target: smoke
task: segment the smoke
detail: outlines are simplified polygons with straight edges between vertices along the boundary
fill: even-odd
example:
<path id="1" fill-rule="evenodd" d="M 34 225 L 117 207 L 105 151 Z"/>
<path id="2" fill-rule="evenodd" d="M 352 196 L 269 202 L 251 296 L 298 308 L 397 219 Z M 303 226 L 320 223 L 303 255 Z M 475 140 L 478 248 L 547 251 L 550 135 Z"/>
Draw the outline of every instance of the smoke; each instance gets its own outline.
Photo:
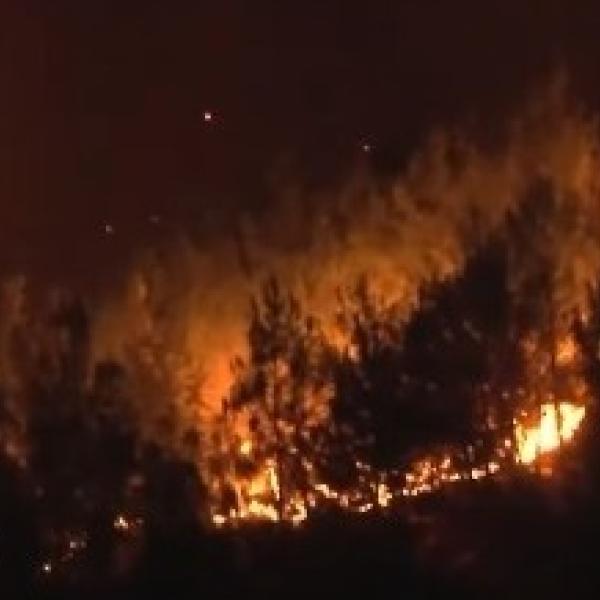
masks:
<path id="1" fill-rule="evenodd" d="M 397 305 L 407 317 L 419 299 L 419 291 L 426 283 L 453 277 L 482 242 L 500 230 L 542 183 L 549 193 L 538 200 L 552 203 L 541 226 L 515 253 L 512 263 L 514 282 L 530 269 L 541 247 L 554 266 L 555 297 L 564 312 L 583 305 L 588 285 L 594 282 L 600 270 L 599 154 L 596 121 L 569 98 L 565 77 L 558 77 L 505 120 L 502 138 L 491 146 L 480 141 L 481 136 L 455 131 L 434 131 L 393 182 L 382 183 L 363 169 L 339 188 L 305 195 L 299 189 L 282 190 L 279 204 L 260 218 L 247 217 L 231 223 L 230 232 L 217 232 L 206 241 L 181 238 L 166 249 L 147 254 L 134 265 L 128 279 L 98 313 L 94 323 L 95 355 L 123 358 L 124 348 L 152 331 L 158 331 L 167 349 L 188 354 L 203 372 L 203 384 L 197 394 L 208 414 L 217 410 L 231 383 L 230 360 L 244 354 L 249 302 L 267 276 L 273 275 L 294 292 L 308 312 L 319 318 L 328 335 L 339 335 L 334 326 L 339 290 L 346 290 L 365 274 L 377 296 Z"/>

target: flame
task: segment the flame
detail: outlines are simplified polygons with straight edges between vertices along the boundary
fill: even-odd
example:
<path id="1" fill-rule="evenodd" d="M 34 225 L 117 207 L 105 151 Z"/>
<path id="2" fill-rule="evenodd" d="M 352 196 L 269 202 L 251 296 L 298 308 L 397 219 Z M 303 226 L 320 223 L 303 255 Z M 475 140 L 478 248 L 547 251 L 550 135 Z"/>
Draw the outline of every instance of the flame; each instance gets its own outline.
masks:
<path id="1" fill-rule="evenodd" d="M 517 444 L 516 457 L 518 462 L 528 465 L 533 463 L 541 456 L 557 449 L 564 443 L 572 440 L 575 433 L 581 424 L 585 416 L 585 406 L 576 405 L 568 402 L 559 402 L 558 407 L 552 403 L 543 404 L 540 409 L 539 420 L 532 425 L 517 422 L 515 428 L 515 435 Z"/>
<path id="2" fill-rule="evenodd" d="M 240 454 L 243 456 L 248 457 L 251 455 L 252 451 L 252 441 L 249 439 L 243 441 L 240 445 Z"/>
<path id="3" fill-rule="evenodd" d="M 549 457 L 560 450 L 562 445 L 573 440 L 586 414 L 587 388 L 576 373 L 579 358 L 576 343 L 572 335 L 565 335 L 557 341 L 555 362 L 562 374 L 571 373 L 574 378 L 571 387 L 574 400 L 555 402 L 549 399 L 533 415 L 522 409 L 514 419 L 512 437 L 499 436 L 492 452 L 486 459 L 475 459 L 475 446 L 445 448 L 419 458 L 403 473 L 396 471 L 379 471 L 360 461 L 355 462 L 357 478 L 352 488 L 340 490 L 319 479 L 317 468 L 305 457 L 302 462 L 309 476 L 308 490 L 288 492 L 283 504 L 276 462 L 273 457 L 261 458 L 250 475 L 234 475 L 231 483 L 237 499 L 236 507 L 226 512 L 214 511 L 212 517 L 214 525 L 221 527 L 248 521 L 287 522 L 297 526 L 308 519 L 311 511 L 320 507 L 330 506 L 342 511 L 362 514 L 380 510 L 394 510 L 398 502 L 434 492 L 460 482 L 475 482 L 503 474 L 508 466 L 516 464 L 529 467 L 541 457 Z M 234 446 L 237 459 L 255 462 L 260 453 L 248 431 L 233 427 L 242 439 Z M 531 344 L 530 360 L 533 364 L 538 354 L 537 340 L 529 340 Z M 546 459 L 540 466 L 540 473 L 544 475 L 553 473 Z"/>
<path id="4" fill-rule="evenodd" d="M 114 529 L 120 531 L 128 531 L 130 528 L 130 524 L 128 520 L 122 515 L 118 515 L 114 520 L 113 525 Z"/>
<path id="5" fill-rule="evenodd" d="M 296 526 L 304 522 L 309 516 L 310 510 L 325 504 L 332 505 L 343 511 L 363 513 L 392 508 L 397 500 L 414 498 L 462 481 L 478 481 L 501 473 L 510 462 L 530 466 L 541 456 L 547 456 L 559 450 L 563 444 L 572 441 L 586 414 L 585 405 L 561 401 L 556 409 L 555 403 L 545 403 L 541 407 L 538 421 L 515 420 L 514 434 L 516 445 L 508 438 L 499 441 L 493 459 L 479 463 L 465 463 L 464 457 L 458 462 L 459 453 L 443 452 L 425 457 L 414 462 L 402 479 L 397 472 L 378 472 L 367 465 L 357 461 L 358 481 L 353 489 L 341 491 L 322 481 L 314 481 L 308 494 L 293 493 L 282 508 L 278 506 L 280 498 L 280 485 L 274 460 L 266 459 L 260 469 L 251 477 L 234 481 L 239 506 L 226 514 L 215 512 L 211 517 L 217 527 L 248 521 L 264 521 L 277 522 L 284 520 Z M 252 440 L 246 439 L 241 442 L 238 449 L 240 457 L 251 457 L 253 450 Z M 552 470 L 544 464 L 541 474 L 551 474 Z"/>
<path id="6" fill-rule="evenodd" d="M 577 356 L 577 345 L 573 335 L 567 335 L 560 339 L 557 344 L 555 356 L 557 366 L 566 366 L 574 363 Z"/>
<path id="7" fill-rule="evenodd" d="M 282 516 L 278 507 L 281 491 L 275 461 L 269 458 L 265 460 L 258 470 L 250 476 L 244 477 L 239 477 L 232 482 L 236 497 L 237 507 L 229 510 L 228 514 L 217 512 L 212 513 L 212 522 L 219 527 L 224 525 L 241 521 L 268 521 L 275 522 L 280 521 Z M 303 502 L 296 497 L 288 501 L 284 509 L 285 516 L 293 523 L 302 522 L 306 517 L 306 509 Z M 250 459 L 254 450 L 252 440 L 248 438 L 240 443 L 237 451 L 240 458 Z"/>

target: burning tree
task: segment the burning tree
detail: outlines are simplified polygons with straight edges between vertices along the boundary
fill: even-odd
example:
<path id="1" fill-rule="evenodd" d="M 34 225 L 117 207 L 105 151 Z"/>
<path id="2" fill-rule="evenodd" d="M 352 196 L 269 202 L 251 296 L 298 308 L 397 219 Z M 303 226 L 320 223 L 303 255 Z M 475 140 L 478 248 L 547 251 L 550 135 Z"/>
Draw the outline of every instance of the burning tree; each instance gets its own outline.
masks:
<path id="1" fill-rule="evenodd" d="M 328 417 L 328 397 L 330 393 L 330 383 L 326 370 L 328 350 L 318 324 L 303 314 L 298 302 L 291 294 L 285 291 L 275 279 L 269 279 L 264 285 L 260 296 L 252 300 L 250 325 L 248 332 L 248 360 L 237 359 L 235 366 L 235 381 L 231 395 L 225 406 L 225 418 L 234 433 L 234 452 L 237 477 L 248 481 L 248 485 L 238 488 L 238 503 L 246 505 L 245 511 L 259 510 L 257 496 L 261 496 L 261 502 L 273 505 L 272 517 L 276 520 L 300 519 L 303 515 L 306 495 L 309 490 L 315 462 L 317 432 Z M 230 424 L 240 417 L 244 422 L 238 429 Z"/>

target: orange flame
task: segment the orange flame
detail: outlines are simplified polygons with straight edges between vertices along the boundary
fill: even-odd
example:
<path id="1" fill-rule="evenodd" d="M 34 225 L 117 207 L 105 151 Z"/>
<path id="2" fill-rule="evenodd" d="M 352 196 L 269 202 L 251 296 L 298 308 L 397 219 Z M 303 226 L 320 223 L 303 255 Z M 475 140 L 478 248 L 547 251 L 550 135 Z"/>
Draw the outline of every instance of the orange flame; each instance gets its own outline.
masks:
<path id="1" fill-rule="evenodd" d="M 517 445 L 517 453 L 516 458 L 518 462 L 528 465 L 536 461 L 539 457 L 557 449 L 564 443 L 571 441 L 585 416 L 585 407 L 566 402 L 560 402 L 557 407 L 554 403 L 543 404 L 540 409 L 539 421 L 532 425 L 516 422 L 515 430 Z"/>

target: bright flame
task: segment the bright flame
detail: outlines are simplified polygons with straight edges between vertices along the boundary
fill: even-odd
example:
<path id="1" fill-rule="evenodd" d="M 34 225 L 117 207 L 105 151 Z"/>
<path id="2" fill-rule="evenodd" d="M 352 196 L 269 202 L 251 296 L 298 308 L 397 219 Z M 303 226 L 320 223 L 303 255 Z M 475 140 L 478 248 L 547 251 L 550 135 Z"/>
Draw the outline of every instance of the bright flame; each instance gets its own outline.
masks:
<path id="1" fill-rule="evenodd" d="M 534 462 L 542 455 L 557 449 L 564 442 L 570 442 L 585 416 L 585 407 L 576 405 L 566 402 L 560 402 L 557 411 L 555 404 L 549 403 L 541 405 L 539 422 L 532 425 L 527 425 L 517 422 L 515 430 L 517 446 L 517 461 L 524 464 L 530 464 Z"/>
<path id="2" fill-rule="evenodd" d="M 240 448 L 239 450 L 241 455 L 245 457 L 249 457 L 251 455 L 252 451 L 252 443 L 250 439 L 246 439 L 240 444 Z"/>
<path id="3" fill-rule="evenodd" d="M 130 527 L 130 524 L 128 520 L 122 515 L 118 515 L 115 519 L 113 523 L 114 528 L 119 531 L 128 531 Z"/>

